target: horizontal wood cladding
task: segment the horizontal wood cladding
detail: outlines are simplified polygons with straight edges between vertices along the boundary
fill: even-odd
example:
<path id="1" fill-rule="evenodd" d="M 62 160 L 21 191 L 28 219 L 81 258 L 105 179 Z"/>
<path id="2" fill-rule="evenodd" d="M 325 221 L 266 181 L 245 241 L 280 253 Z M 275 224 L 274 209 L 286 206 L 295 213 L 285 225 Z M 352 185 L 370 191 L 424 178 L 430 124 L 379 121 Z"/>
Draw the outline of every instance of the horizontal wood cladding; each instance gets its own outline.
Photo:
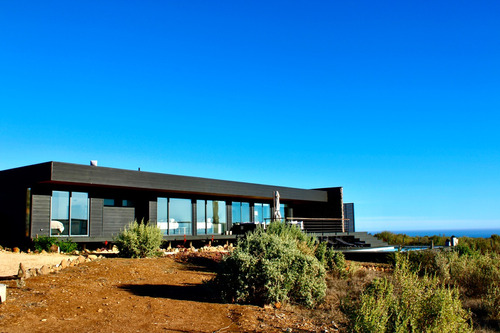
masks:
<path id="1" fill-rule="evenodd" d="M 90 198 L 90 237 L 103 237 L 103 204 L 104 200 L 99 198 Z"/>
<path id="2" fill-rule="evenodd" d="M 135 209 L 132 207 L 103 207 L 103 237 L 113 238 L 131 222 L 135 220 Z"/>
<path id="3" fill-rule="evenodd" d="M 172 175 L 119 169 L 53 162 L 52 177 L 52 182 L 59 182 L 101 186 L 120 187 L 192 194 L 212 195 L 272 200 L 274 191 L 279 191 L 282 200 L 294 200 L 324 202 L 328 201 L 327 191 L 315 190 L 308 190 L 285 187 L 228 181 L 194 177 Z"/>
<path id="4" fill-rule="evenodd" d="M 31 237 L 34 238 L 38 235 L 41 236 L 50 236 L 50 206 L 51 196 L 47 195 L 32 195 L 32 202 L 31 225 Z"/>

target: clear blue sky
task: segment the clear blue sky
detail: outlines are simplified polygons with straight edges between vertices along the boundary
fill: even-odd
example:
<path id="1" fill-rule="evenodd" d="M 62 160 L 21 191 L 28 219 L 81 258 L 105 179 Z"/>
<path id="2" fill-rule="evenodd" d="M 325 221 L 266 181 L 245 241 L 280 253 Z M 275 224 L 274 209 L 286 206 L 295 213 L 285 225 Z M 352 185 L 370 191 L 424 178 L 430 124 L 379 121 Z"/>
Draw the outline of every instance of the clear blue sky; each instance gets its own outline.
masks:
<path id="1" fill-rule="evenodd" d="M 146 1 L 3 1 L 0 5 L 0 170 L 52 160 L 84 164 L 95 158 L 103 166 L 232 180 L 306 188 L 344 186 L 344 202 L 355 202 L 357 230 L 445 229 L 450 228 L 499 228 L 500 220 L 500 1 Z"/>

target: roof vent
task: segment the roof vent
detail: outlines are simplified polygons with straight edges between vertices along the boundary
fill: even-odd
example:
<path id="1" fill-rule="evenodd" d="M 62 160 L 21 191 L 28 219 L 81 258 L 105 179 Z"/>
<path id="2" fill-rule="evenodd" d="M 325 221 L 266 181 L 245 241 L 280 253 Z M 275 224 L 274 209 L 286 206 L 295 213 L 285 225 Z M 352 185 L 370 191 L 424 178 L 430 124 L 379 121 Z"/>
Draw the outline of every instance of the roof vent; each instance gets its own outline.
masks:
<path id="1" fill-rule="evenodd" d="M 97 166 L 98 165 L 98 161 L 96 160 L 91 160 L 90 163 L 91 166 Z"/>

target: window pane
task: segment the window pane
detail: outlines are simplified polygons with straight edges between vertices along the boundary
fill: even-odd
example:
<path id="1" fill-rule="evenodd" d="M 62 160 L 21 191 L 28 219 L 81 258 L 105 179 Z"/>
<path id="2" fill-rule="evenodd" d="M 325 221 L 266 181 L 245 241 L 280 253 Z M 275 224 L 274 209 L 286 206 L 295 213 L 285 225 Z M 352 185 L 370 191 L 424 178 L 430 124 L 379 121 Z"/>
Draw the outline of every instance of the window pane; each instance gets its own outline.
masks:
<path id="1" fill-rule="evenodd" d="M 52 196 L 51 223 L 50 221 L 51 235 L 69 235 L 69 192 L 63 191 L 53 191 Z"/>
<path id="2" fill-rule="evenodd" d="M 263 209 L 262 204 L 256 203 L 254 205 L 254 221 L 259 223 L 263 222 Z"/>
<path id="3" fill-rule="evenodd" d="M 113 199 L 104 199 L 104 206 L 108 206 L 112 207 L 115 206 L 115 200 Z"/>
<path id="4" fill-rule="evenodd" d="M 226 205 L 225 201 L 213 201 L 209 200 L 207 203 L 207 232 L 210 234 L 223 234 L 226 230 Z"/>
<path id="5" fill-rule="evenodd" d="M 263 220 L 268 224 L 270 223 L 271 219 L 271 205 L 269 204 L 263 204 Z"/>
<path id="6" fill-rule="evenodd" d="M 170 199 L 170 222 L 169 220 L 170 225 L 169 227 L 173 234 L 192 235 L 191 227 L 192 219 L 192 207 L 190 199 Z"/>
<path id="7" fill-rule="evenodd" d="M 242 202 L 241 205 L 241 216 L 242 222 L 250 222 L 250 206 L 248 202 Z"/>
<path id="8" fill-rule="evenodd" d="M 241 221 L 241 203 L 239 202 L 232 202 L 232 222 L 235 223 L 240 223 Z"/>
<path id="9" fill-rule="evenodd" d="M 168 234 L 168 199 L 166 198 L 160 198 L 160 196 L 157 200 L 157 225 L 162 231 L 164 235 Z"/>
<path id="10" fill-rule="evenodd" d="M 79 192 L 73 192 L 71 198 L 71 235 L 87 235 L 88 225 L 88 214 L 89 210 L 88 207 L 88 194 Z"/>
<path id="11" fill-rule="evenodd" d="M 206 234 L 206 223 L 205 204 L 206 204 L 205 200 L 197 200 L 197 234 L 201 235 Z"/>

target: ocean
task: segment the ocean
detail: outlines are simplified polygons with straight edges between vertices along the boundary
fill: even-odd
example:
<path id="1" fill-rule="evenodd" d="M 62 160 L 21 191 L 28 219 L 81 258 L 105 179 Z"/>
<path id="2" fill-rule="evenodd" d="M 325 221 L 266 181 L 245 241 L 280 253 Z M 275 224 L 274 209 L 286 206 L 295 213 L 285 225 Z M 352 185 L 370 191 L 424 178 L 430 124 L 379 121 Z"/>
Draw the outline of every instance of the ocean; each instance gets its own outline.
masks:
<path id="1" fill-rule="evenodd" d="M 389 231 L 395 234 L 405 234 L 412 237 L 417 236 L 432 236 L 434 235 L 452 237 L 450 236 L 462 237 L 464 236 L 474 238 L 490 238 L 492 234 L 500 235 L 500 228 L 494 228 L 492 229 L 446 229 L 424 230 L 386 230 L 384 231 Z M 381 231 L 368 231 L 369 233 L 374 234 L 380 232 L 385 230 L 379 230 Z"/>

